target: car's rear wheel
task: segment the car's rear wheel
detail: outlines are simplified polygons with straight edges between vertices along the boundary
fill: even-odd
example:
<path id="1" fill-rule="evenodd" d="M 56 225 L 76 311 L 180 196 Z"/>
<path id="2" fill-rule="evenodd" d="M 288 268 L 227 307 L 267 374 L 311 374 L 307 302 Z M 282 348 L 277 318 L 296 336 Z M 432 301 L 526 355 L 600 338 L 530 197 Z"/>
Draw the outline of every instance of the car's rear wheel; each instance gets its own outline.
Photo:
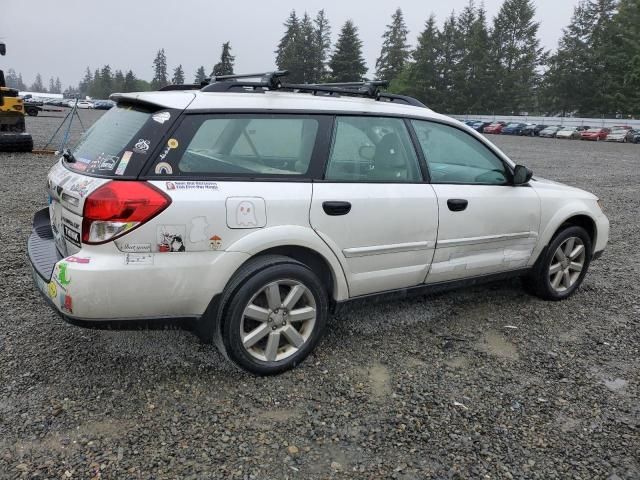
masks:
<path id="1" fill-rule="evenodd" d="M 544 253 L 538 260 L 533 270 L 525 282 L 528 288 L 536 295 L 547 300 L 563 300 L 572 295 L 579 287 L 584 279 L 590 264 L 592 248 L 591 240 L 584 228 L 577 226 L 569 226 L 558 233 L 553 239 Z"/>
<path id="2" fill-rule="evenodd" d="M 272 375 L 291 369 L 304 360 L 320 340 L 325 327 L 328 314 L 328 302 L 326 290 L 316 275 L 305 265 L 287 257 L 271 256 L 251 263 L 243 268 L 240 283 L 237 276 L 232 282 L 239 285 L 229 285 L 234 292 L 224 310 L 220 334 L 225 350 L 230 359 L 242 368 L 258 375 Z"/>

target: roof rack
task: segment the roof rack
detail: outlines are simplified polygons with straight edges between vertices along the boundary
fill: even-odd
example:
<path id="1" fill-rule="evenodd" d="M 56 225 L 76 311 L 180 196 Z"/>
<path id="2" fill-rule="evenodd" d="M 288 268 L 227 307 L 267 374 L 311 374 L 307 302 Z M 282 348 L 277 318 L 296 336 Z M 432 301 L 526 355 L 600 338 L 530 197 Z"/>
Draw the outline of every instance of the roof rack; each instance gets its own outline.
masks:
<path id="1" fill-rule="evenodd" d="M 424 104 L 412 97 L 382 92 L 381 89 L 388 87 L 389 82 L 384 80 L 366 80 L 358 82 L 348 82 L 303 84 L 285 83 L 281 80 L 290 73 L 285 70 L 259 73 L 213 76 L 203 81 L 201 85 L 194 84 L 184 85 L 169 85 L 161 89 L 162 91 L 175 90 L 192 90 L 199 89 L 204 92 L 248 92 L 261 93 L 274 90 L 284 90 L 315 95 L 338 96 L 360 96 L 377 100 L 404 104 L 426 108 Z M 256 81 L 246 81 L 246 79 L 259 79 Z"/>

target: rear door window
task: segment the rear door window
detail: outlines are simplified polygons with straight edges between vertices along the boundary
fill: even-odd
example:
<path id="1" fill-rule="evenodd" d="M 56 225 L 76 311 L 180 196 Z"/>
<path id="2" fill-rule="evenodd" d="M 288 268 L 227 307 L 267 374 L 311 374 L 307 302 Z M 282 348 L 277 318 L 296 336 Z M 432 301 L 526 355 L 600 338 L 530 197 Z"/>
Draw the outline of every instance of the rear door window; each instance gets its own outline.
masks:
<path id="1" fill-rule="evenodd" d="M 321 116 L 253 114 L 229 114 L 225 115 L 189 115 L 185 117 L 177 131 L 173 135 L 176 147 L 171 157 L 158 159 L 169 163 L 168 169 L 163 170 L 157 167 L 152 170 L 155 174 L 169 174 L 187 176 L 229 176 L 268 177 L 273 176 L 302 177 L 309 174 L 319 132 L 327 120 Z"/>

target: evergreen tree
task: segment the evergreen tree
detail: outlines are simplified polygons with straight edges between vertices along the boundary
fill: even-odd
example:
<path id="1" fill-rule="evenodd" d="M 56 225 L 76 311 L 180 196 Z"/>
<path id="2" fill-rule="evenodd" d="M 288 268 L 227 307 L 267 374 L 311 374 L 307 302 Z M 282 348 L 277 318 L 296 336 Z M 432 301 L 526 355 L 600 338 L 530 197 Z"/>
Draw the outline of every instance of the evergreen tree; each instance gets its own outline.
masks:
<path id="1" fill-rule="evenodd" d="M 113 80 L 113 91 L 116 92 L 124 92 L 125 90 L 125 77 L 122 71 L 120 70 L 116 70 Z"/>
<path id="2" fill-rule="evenodd" d="M 7 87 L 16 89 L 20 91 L 25 91 L 27 89 L 23 82 L 21 74 L 17 74 L 14 69 L 11 68 L 7 71 L 5 80 Z"/>
<path id="3" fill-rule="evenodd" d="M 302 83 L 304 80 L 304 73 L 305 53 L 302 47 L 301 36 L 301 28 L 300 21 L 297 16 L 295 10 L 293 10 L 284 24 L 285 28 L 285 33 L 281 39 L 276 50 L 276 64 L 279 70 L 288 70 L 290 73 L 288 79 L 291 83 Z"/>
<path id="4" fill-rule="evenodd" d="M 301 83 L 313 83 L 318 81 L 316 74 L 317 68 L 315 47 L 315 30 L 314 25 L 309 15 L 305 12 L 300 23 L 300 32 L 296 42 L 296 49 L 299 53 L 299 57 L 302 71 Z"/>
<path id="5" fill-rule="evenodd" d="M 100 73 L 100 82 L 98 85 L 97 93 L 98 93 L 97 97 L 103 99 L 108 98 L 110 94 L 114 92 L 113 83 L 113 79 L 111 69 L 109 65 L 105 65 L 102 69 Z"/>
<path id="6" fill-rule="evenodd" d="M 205 66 L 200 66 L 197 70 L 195 76 L 194 83 L 197 84 L 201 84 L 206 78 L 206 73 L 204 67 Z"/>
<path id="7" fill-rule="evenodd" d="M 125 92 L 131 92 L 136 91 L 137 84 L 137 80 L 132 70 L 130 70 L 125 74 L 122 91 Z"/>
<path id="8" fill-rule="evenodd" d="M 171 83 L 176 85 L 180 85 L 185 83 L 184 72 L 181 64 L 174 69 L 173 76 L 171 82 Z"/>
<path id="9" fill-rule="evenodd" d="M 87 67 L 86 70 L 85 75 L 83 79 L 79 84 L 78 89 L 81 95 L 86 96 L 93 81 L 93 76 L 91 71 L 89 67 Z"/>
<path id="10" fill-rule="evenodd" d="M 540 42 L 537 36 L 539 24 L 534 21 L 535 7 L 532 0 L 505 0 L 501 7 L 499 12 L 495 19 L 491 39 L 493 59 L 496 70 L 496 89 L 493 94 L 497 101 L 497 110 L 509 114 L 517 114 L 535 106 L 535 93 L 539 82 L 538 67 L 543 63 L 544 53 L 540 46 Z"/>
<path id="11" fill-rule="evenodd" d="M 315 28 L 313 33 L 312 52 L 313 72 L 311 82 L 317 83 L 322 81 L 328 76 L 327 65 L 330 52 L 331 42 L 330 36 L 331 32 L 330 26 L 324 10 L 319 10 L 314 21 Z"/>
<path id="12" fill-rule="evenodd" d="M 165 53 L 164 49 L 160 49 L 157 53 L 155 58 L 153 62 L 154 70 L 154 76 L 151 82 L 151 87 L 156 90 L 165 86 L 168 85 L 167 62 Z"/>
<path id="13" fill-rule="evenodd" d="M 55 90 L 55 81 L 53 77 L 50 77 L 49 84 L 48 92 L 51 93 L 57 93 Z"/>
<path id="14" fill-rule="evenodd" d="M 222 51 L 221 55 L 220 60 L 213 68 L 213 76 L 229 75 L 233 75 L 234 71 L 234 65 L 235 57 L 231 53 L 231 49 L 229 40 L 222 45 Z"/>
<path id="15" fill-rule="evenodd" d="M 407 42 L 408 31 L 404 21 L 402 12 L 399 7 L 392 16 L 391 24 L 387 26 L 387 30 L 383 35 L 383 43 L 380 55 L 376 62 L 376 73 L 378 78 L 388 80 L 392 80 L 398 76 L 405 66 L 410 57 L 410 48 Z"/>
<path id="16" fill-rule="evenodd" d="M 340 33 L 333 53 L 330 60 L 329 65 L 331 72 L 331 79 L 335 82 L 361 81 L 367 72 L 366 64 L 362 54 L 362 42 L 358 35 L 358 31 L 352 20 L 347 20 L 343 26 Z"/>
<path id="17" fill-rule="evenodd" d="M 454 11 L 445 21 L 442 29 L 438 36 L 438 41 L 439 45 L 436 66 L 438 82 L 436 87 L 440 94 L 441 100 L 439 110 L 445 112 L 454 112 L 458 106 L 455 89 L 456 75 L 461 57 L 459 45 L 459 35 L 457 21 Z"/>
<path id="18" fill-rule="evenodd" d="M 93 75 L 93 79 L 88 88 L 86 95 L 87 95 L 93 98 L 101 98 L 102 92 L 102 82 L 99 69 L 96 69 Z"/>
<path id="19" fill-rule="evenodd" d="M 37 73 L 34 83 L 30 86 L 30 91 L 46 93 L 46 89 L 43 83 L 40 73 Z"/>
<path id="20" fill-rule="evenodd" d="M 636 0 L 620 0 L 618 13 L 614 18 L 617 33 L 616 37 L 617 41 L 614 47 L 615 51 L 615 71 L 620 76 L 621 92 L 625 102 L 624 111 L 636 115 L 640 115 L 640 3 Z"/>
<path id="21" fill-rule="evenodd" d="M 62 92 L 62 84 L 59 78 L 60 77 L 56 77 L 55 86 L 55 93 L 61 94 Z"/>
<path id="22" fill-rule="evenodd" d="M 418 37 L 418 43 L 412 54 L 412 62 L 407 64 L 403 72 L 390 84 L 390 91 L 415 97 L 430 107 L 435 109 L 439 108 L 441 100 L 441 93 L 438 89 L 439 79 L 436 66 L 439 55 L 439 33 L 433 13 L 427 21 L 424 29 Z"/>

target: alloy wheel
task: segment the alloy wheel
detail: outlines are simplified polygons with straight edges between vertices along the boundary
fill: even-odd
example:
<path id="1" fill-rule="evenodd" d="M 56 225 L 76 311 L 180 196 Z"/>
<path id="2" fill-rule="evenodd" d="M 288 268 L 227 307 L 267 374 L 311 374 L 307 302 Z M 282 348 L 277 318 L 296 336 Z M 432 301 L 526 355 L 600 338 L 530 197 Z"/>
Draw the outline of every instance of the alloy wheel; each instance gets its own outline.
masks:
<path id="1" fill-rule="evenodd" d="M 240 330 L 242 345 L 249 354 L 257 360 L 269 362 L 278 362 L 292 355 L 305 345 L 311 336 L 316 322 L 317 313 L 316 304 L 313 294 L 305 285 L 298 281 L 289 279 L 273 281 L 261 288 L 252 298 L 244 309 L 240 325 Z"/>
<path id="2" fill-rule="evenodd" d="M 578 280 L 584 267 L 586 259 L 586 250 L 583 241 L 577 237 L 569 237 L 559 245 L 551 260 L 549 268 L 549 280 L 552 288 L 557 292 L 564 292 L 573 286 Z"/>

